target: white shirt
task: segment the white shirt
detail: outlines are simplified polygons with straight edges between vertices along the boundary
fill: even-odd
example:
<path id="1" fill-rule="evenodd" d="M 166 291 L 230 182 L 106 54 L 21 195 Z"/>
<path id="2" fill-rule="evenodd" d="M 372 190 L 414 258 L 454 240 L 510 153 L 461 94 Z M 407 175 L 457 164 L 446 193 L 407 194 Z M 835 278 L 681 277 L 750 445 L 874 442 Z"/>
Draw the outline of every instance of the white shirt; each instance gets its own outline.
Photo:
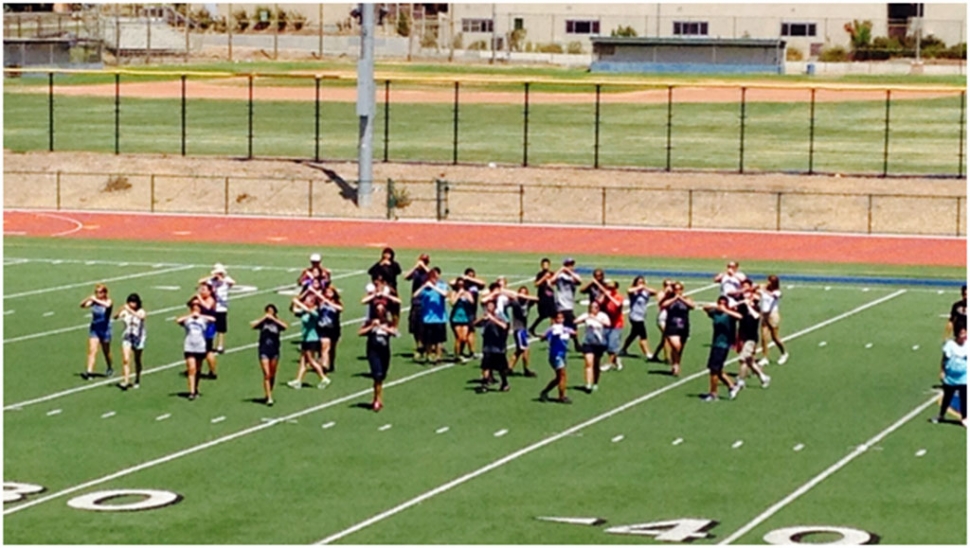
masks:
<path id="1" fill-rule="evenodd" d="M 136 314 L 131 312 L 125 307 L 120 313 L 120 317 L 125 325 L 124 329 L 123 336 L 129 338 L 136 339 L 140 339 L 144 337 L 145 333 L 144 319 L 140 317 Z"/>
<path id="2" fill-rule="evenodd" d="M 580 317 L 586 328 L 584 343 L 590 344 L 605 345 L 606 341 L 604 329 L 610 327 L 611 323 L 608 315 L 601 311 L 594 315 L 585 314 Z"/>
<path id="3" fill-rule="evenodd" d="M 738 292 L 741 290 L 741 284 L 743 280 L 747 279 L 743 272 L 737 271 L 733 276 L 726 273 L 722 275 L 720 282 L 720 290 L 722 296 L 728 296 Z"/>
<path id="4" fill-rule="evenodd" d="M 234 280 L 227 276 L 222 279 L 215 278 L 211 278 L 209 282 L 213 289 L 213 293 L 216 301 L 215 312 L 227 312 L 228 310 L 229 288 L 234 284 Z"/>
<path id="5" fill-rule="evenodd" d="M 762 314 L 768 314 L 778 309 L 779 302 L 781 297 L 781 291 L 779 290 L 768 291 L 763 289 L 760 293 L 760 310 Z"/>

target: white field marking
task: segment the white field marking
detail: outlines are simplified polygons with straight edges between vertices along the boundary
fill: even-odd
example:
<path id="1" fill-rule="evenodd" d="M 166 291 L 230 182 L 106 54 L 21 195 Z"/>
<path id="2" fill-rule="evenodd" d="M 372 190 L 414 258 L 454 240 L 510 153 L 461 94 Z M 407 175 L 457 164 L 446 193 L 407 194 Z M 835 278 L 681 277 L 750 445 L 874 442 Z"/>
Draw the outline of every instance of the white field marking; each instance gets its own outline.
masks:
<path id="1" fill-rule="evenodd" d="M 912 348 L 913 351 L 915 351 L 919 350 L 920 346 L 918 345 L 914 345 Z"/>
<path id="2" fill-rule="evenodd" d="M 292 419 L 287 419 L 285 422 L 289 424 L 298 424 L 298 420 L 294 418 Z"/>
<path id="3" fill-rule="evenodd" d="M 112 417 L 116 415 L 116 412 L 114 411 L 110 411 L 101 415 L 101 418 L 104 419 Z"/>
<path id="4" fill-rule="evenodd" d="M 126 262 L 120 262 L 122 263 L 117 263 L 117 266 L 122 267 L 126 267 L 130 265 L 132 263 Z"/>
<path id="5" fill-rule="evenodd" d="M 5 259 L 3 264 L 5 265 L 3 266 L 13 266 L 21 264 L 25 264 L 29 261 L 26 259 Z"/>
<path id="6" fill-rule="evenodd" d="M 579 517 L 575 518 L 569 517 L 535 517 L 538 520 L 553 522 L 558 523 L 571 524 L 593 526 L 600 525 L 606 522 L 606 520 L 602 518 L 587 518 Z"/>
<path id="7" fill-rule="evenodd" d="M 790 284 L 786 286 L 786 289 L 794 289 L 796 285 Z"/>
<path id="8" fill-rule="evenodd" d="M 6 310 L 5 312 L 4 310 L 4 315 L 7 315 L 15 313 L 15 310 Z"/>
<path id="9" fill-rule="evenodd" d="M 384 431 L 388 430 L 393 426 L 390 424 L 386 424 L 378 428 L 379 431 Z"/>
<path id="10" fill-rule="evenodd" d="M 64 263 L 66 261 L 58 259 L 57 259 L 50 261 L 50 264 L 55 265 L 59 265 Z"/>
<path id="11" fill-rule="evenodd" d="M 798 443 L 800 444 L 796 444 L 793 448 L 794 449 L 792 450 L 797 452 L 803 450 L 805 446 L 801 443 Z"/>
<path id="12" fill-rule="evenodd" d="M 173 321 L 178 317 L 176 316 L 172 316 L 165 318 L 165 321 Z"/>
<path id="13" fill-rule="evenodd" d="M 819 347 L 825 347 L 827 344 L 827 342 L 825 341 L 820 341 L 818 344 Z"/>
<path id="14" fill-rule="evenodd" d="M 493 434 L 494 437 L 501 437 L 507 434 L 508 433 L 508 429 L 500 429 Z"/>
<path id="15" fill-rule="evenodd" d="M 867 349 L 871 349 L 873 347 L 873 343 L 869 342 L 870 343 L 866 343 L 865 348 Z"/>
<path id="16" fill-rule="evenodd" d="M 360 398 L 373 395 L 372 387 L 284 416 L 269 420 L 261 423 L 179 451 L 73 486 L 4 510 L 4 516 L 80 491 L 178 459 L 272 427 L 276 425 Z M 384 384 L 385 389 L 407 383 L 425 376 L 448 370 L 456 365 L 452 363 L 446 363 L 432 369 L 428 369 Z"/>
<path id="17" fill-rule="evenodd" d="M 91 266 L 96 264 L 96 261 L 92 260 L 88 260 L 83 263 L 87 266 Z"/>
<path id="18" fill-rule="evenodd" d="M 436 430 L 435 431 L 436 434 L 441 434 L 449 431 L 450 428 L 448 426 L 444 426 L 444 427 L 439 428 Z"/>
<path id="19" fill-rule="evenodd" d="M 611 442 L 616 443 L 621 441 L 624 439 L 624 435 L 616 435 L 618 436 L 614 436 L 611 440 Z"/>
<path id="20" fill-rule="evenodd" d="M 323 429 L 327 429 L 331 428 L 337 424 L 333 421 L 329 421 L 331 422 L 324 423 L 321 427 Z"/>
<path id="21" fill-rule="evenodd" d="M 79 231 L 83 228 L 83 224 L 79 221 L 70 217 L 59 215 L 43 213 L 34 213 L 38 216 L 47 217 L 70 222 L 76 225 L 71 229 L 49 235 L 52 237 L 67 235 Z"/>
<path id="22" fill-rule="evenodd" d="M 683 438 L 678 438 L 674 440 L 673 439 L 672 445 L 676 446 L 681 444 L 684 441 Z"/>
<path id="23" fill-rule="evenodd" d="M 56 313 L 52 311 L 48 311 L 50 312 L 46 312 L 41 316 L 45 317 L 49 317 L 54 315 Z"/>
<path id="24" fill-rule="evenodd" d="M 89 323 L 85 323 L 69 327 L 43 332 L 20 336 L 4 340 L 4 344 L 19 342 L 68 332 L 86 329 L 89 327 Z M 262 290 L 237 294 L 234 298 L 246 298 L 279 291 L 282 289 L 293 287 L 291 283 Z M 185 310 L 185 304 L 178 305 L 150 311 L 147 313 L 149 316 L 179 310 Z M 333 280 L 340 279 L 365 273 L 367 271 L 361 270 L 357 270 L 333 276 Z"/>
<path id="25" fill-rule="evenodd" d="M 165 420 L 171 417 L 171 413 L 167 413 L 160 415 L 155 418 L 156 421 L 160 421 Z"/>
<path id="26" fill-rule="evenodd" d="M 166 291 L 176 291 L 181 289 L 181 286 L 173 285 L 161 285 L 159 286 L 153 286 L 150 288 L 154 289 Z"/>
<path id="27" fill-rule="evenodd" d="M 166 273 L 186 270 L 191 267 L 183 266 L 128 275 L 82 282 L 16 293 L 8 295 L 4 295 L 3 299 L 13 299 L 79 287 L 92 286 L 97 283 L 110 282 L 158 275 Z"/>
<path id="28" fill-rule="evenodd" d="M 937 290 L 937 294 L 941 295 L 945 293 L 944 292 L 943 290 Z"/>
<path id="29" fill-rule="evenodd" d="M 95 265 L 102 265 L 123 267 L 132 266 L 145 266 L 157 268 L 156 264 L 171 267 L 186 267 L 209 270 L 212 264 L 162 262 L 128 261 L 124 262 L 101 260 L 67 259 L 5 257 L 5 261 L 16 261 L 16 264 L 36 263 L 59 264 L 83 264 L 88 266 Z M 273 265 L 231 264 L 225 264 L 226 270 L 250 270 L 254 268 L 287 272 L 299 272 L 301 268 Z M 349 272 L 350 270 L 331 268 L 331 273 L 335 274 Z"/>
<path id="30" fill-rule="evenodd" d="M 224 416 L 220 416 L 212 419 L 211 419 L 210 423 L 215 424 L 226 420 L 226 417 Z"/>
<path id="31" fill-rule="evenodd" d="M 736 449 L 740 448 L 743 444 L 744 443 L 742 440 L 738 440 L 731 445 L 732 449 Z"/>
<path id="32" fill-rule="evenodd" d="M 258 266 L 251 268 L 252 273 L 253 272 L 258 272 L 262 270 L 262 267 Z"/>
<path id="33" fill-rule="evenodd" d="M 826 291 L 830 291 L 831 290 L 831 286 L 824 286 L 824 290 Z"/>
<path id="34" fill-rule="evenodd" d="M 915 454 L 916 457 L 920 457 L 924 456 L 927 452 L 926 449 L 919 449 Z"/>
<path id="35" fill-rule="evenodd" d="M 936 396 L 922 403 L 898 420 L 863 444 L 856 447 L 853 451 L 794 491 L 773 505 L 736 531 L 722 540 L 719 544 L 730 544 L 762 523 L 782 509 L 848 464 L 868 449 L 881 441 L 896 430 L 921 413 L 927 408 L 936 404 Z"/>
<path id="36" fill-rule="evenodd" d="M 5 231 L 4 230 L 3 235 L 7 235 L 24 236 L 28 234 L 24 231 Z"/>
<path id="37" fill-rule="evenodd" d="M 863 287 L 862 290 L 862 292 L 869 292 L 870 290 L 870 288 L 868 287 Z"/>
<path id="38" fill-rule="evenodd" d="M 47 416 L 51 416 L 56 415 L 62 413 L 62 409 L 54 409 L 52 410 L 47 412 L 46 414 Z"/>
<path id="39" fill-rule="evenodd" d="M 598 423 L 635 406 L 681 386 L 695 379 L 707 376 L 708 372 L 706 368 L 663 387 L 653 391 L 585 421 L 498 459 L 487 465 L 459 477 L 341 531 L 320 540 L 317 544 L 329 544 L 386 519 L 462 484 L 532 452 Z M 797 338 L 837 322 L 903 294 L 906 290 L 899 290 L 894 293 L 880 298 L 824 321 L 784 337 L 783 342 Z M 727 363 L 737 361 L 736 357 Z M 22 507 L 17 505 L 13 510 Z"/>

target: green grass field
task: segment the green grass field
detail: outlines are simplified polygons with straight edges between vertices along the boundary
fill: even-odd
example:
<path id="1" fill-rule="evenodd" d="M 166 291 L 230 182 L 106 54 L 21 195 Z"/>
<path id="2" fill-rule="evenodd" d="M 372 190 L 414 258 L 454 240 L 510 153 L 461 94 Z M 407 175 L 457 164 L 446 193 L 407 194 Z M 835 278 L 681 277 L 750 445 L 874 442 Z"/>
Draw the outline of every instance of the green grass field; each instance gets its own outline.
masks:
<path id="1" fill-rule="evenodd" d="M 704 544 L 726 541 L 757 545 L 799 526 L 795 540 L 820 543 L 841 538 L 823 527 L 848 528 L 849 540 L 875 535 L 886 544 L 966 544 L 966 431 L 955 425 L 930 425 L 945 314 L 959 291 L 921 285 L 918 280 L 962 280 L 966 270 L 753 262 L 742 265 L 749 274 L 779 273 L 784 283 L 782 330 L 793 358 L 785 365 L 770 364 L 771 388 L 762 391 L 755 381 L 733 401 L 702 403 L 711 323 L 696 311 L 680 380 L 658 373 L 665 367 L 629 357 L 622 372 L 604 373 L 599 391 L 590 396 L 572 389 L 573 406 L 538 403 L 535 396 L 551 375 L 543 343 L 532 343 L 532 362 L 540 378 L 513 377 L 511 392 L 480 395 L 471 390 L 479 372 L 475 364 L 418 365 L 402 355 L 412 350 L 408 337 L 397 339 L 382 413 L 360 408 L 371 400 L 362 340 L 354 335 L 364 309 L 357 303 L 378 250 L 50 240 L 7 237 L 4 243 L 4 475 L 6 501 L 15 481 L 45 488 L 4 505 L 4 541 L 16 544 L 279 544 L 327 541 L 355 544 L 571 544 L 662 543 L 659 533 Z M 284 308 L 288 298 L 276 289 L 292 284 L 310 251 L 321 251 L 347 304 L 333 385 L 326 389 L 277 387 L 275 408 L 263 406 L 254 335 L 246 326 L 271 301 Z M 140 390 L 120 391 L 108 379 L 81 381 L 88 316 L 76 305 L 102 279 L 117 303 L 138 290 L 149 312 L 146 372 Z M 167 319 L 181 313 L 195 281 L 219 260 L 240 283 L 251 287 L 232 296 L 227 353 L 220 357 L 218 381 L 203 381 L 200 400 L 185 401 L 180 328 Z M 602 267 L 626 285 L 635 271 L 677 270 L 697 300 L 712 301 L 717 294 L 706 275 L 720 269 L 722 262 L 578 256 L 580 267 Z M 503 274 L 514 284 L 534 275 L 539 256 L 431 251 L 432 261 L 451 276 L 471 265 L 489 280 Z M 68 506 L 79 497 L 113 489 L 153 489 L 178 493 L 180 501 L 153 510 L 95 512 Z M 837 279 L 786 283 L 794 274 L 908 277 L 904 285 L 863 285 Z M 284 346 L 279 378 L 289 380 L 295 372 L 297 351 L 290 338 Z M 582 383 L 581 357 L 569 353 L 570 386 Z M 542 521 L 539 517 L 600 518 L 592 525 Z M 107 506 L 134 503 L 145 498 L 126 494 L 103 502 Z M 112 349 L 120 372 L 119 329 Z M 408 266 L 416 253 L 402 250 L 398 258 Z M 655 343 L 654 309 L 649 310 L 648 329 Z M 793 498 L 813 477 L 819 483 Z"/>
<path id="2" fill-rule="evenodd" d="M 894 101 L 891 105 L 888 172 L 892 174 L 957 175 L 960 169 L 960 95 L 932 99 Z M 886 104 L 881 101 L 818 102 L 815 113 L 813 170 L 823 172 L 882 174 Z M 740 160 L 740 112 L 738 103 L 675 103 L 671 111 L 671 169 L 739 169 Z M 809 171 L 810 104 L 750 101 L 745 112 L 744 166 L 747 171 Z M 599 166 L 606 167 L 666 168 L 667 105 L 661 104 L 606 103 L 600 106 Z M 384 143 L 385 112 L 379 107 L 375 129 L 375 158 L 396 161 L 452 162 L 454 105 L 396 103 L 393 98 L 388 117 L 388 144 Z M 594 165 L 595 109 L 591 102 L 568 104 L 535 104 L 530 107 L 528 133 L 529 165 Z M 520 164 L 523 160 L 523 110 L 521 104 L 461 104 L 459 112 L 458 158 L 459 162 Z M 246 156 L 248 152 L 248 102 L 189 98 L 186 109 L 186 152 L 191 155 Z M 253 155 L 263 157 L 313 158 L 315 153 L 314 102 L 257 101 L 253 113 Z M 180 100 L 121 98 L 118 142 L 121 152 L 179 154 L 181 150 Z M 115 143 L 114 98 L 55 96 L 54 150 L 113 152 Z M 4 93 L 4 146 L 12 151 L 48 150 L 48 103 L 45 94 Z M 353 103 L 322 102 L 321 106 L 320 156 L 336 160 L 356 160 L 358 124 Z M 538 84 L 531 87 L 535 93 L 555 90 Z"/>

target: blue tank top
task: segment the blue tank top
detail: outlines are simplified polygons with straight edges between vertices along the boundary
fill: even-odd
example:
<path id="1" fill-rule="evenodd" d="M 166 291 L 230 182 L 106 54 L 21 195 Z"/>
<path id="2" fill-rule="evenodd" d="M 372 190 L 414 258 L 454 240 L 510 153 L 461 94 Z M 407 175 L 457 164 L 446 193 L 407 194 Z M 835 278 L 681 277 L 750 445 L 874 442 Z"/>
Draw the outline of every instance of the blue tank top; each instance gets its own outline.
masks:
<path id="1" fill-rule="evenodd" d="M 216 326 L 215 322 L 208 322 L 206 325 L 204 336 L 207 339 L 213 339 L 216 334 Z M 201 314 L 206 316 L 215 317 L 216 313 L 215 307 L 211 308 L 203 307 L 200 302 L 200 310 Z"/>
<path id="2" fill-rule="evenodd" d="M 113 306 L 105 307 L 96 303 L 91 306 L 92 317 L 90 329 L 104 330 L 110 327 L 110 319 Z"/>

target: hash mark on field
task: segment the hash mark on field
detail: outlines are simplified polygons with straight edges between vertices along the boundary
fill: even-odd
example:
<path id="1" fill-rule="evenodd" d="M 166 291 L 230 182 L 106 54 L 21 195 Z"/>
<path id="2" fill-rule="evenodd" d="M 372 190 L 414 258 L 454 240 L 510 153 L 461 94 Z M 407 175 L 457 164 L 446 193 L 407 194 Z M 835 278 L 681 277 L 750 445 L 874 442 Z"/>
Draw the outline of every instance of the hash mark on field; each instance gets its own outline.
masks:
<path id="1" fill-rule="evenodd" d="M 824 289 L 825 291 L 829 291 L 831 290 L 831 286 L 825 286 Z"/>
<path id="2" fill-rule="evenodd" d="M 792 450 L 797 452 L 803 450 L 805 446 L 801 443 L 798 443 L 800 444 L 796 444 L 793 448 L 794 449 Z"/>
<path id="3" fill-rule="evenodd" d="M 52 311 L 48 311 L 50 312 L 45 312 L 43 315 L 43 317 L 49 317 L 54 315 L 56 313 Z"/>
<path id="4" fill-rule="evenodd" d="M 674 440 L 673 439 L 672 445 L 676 446 L 681 444 L 684 441 L 683 438 L 678 438 Z"/>
<path id="5" fill-rule="evenodd" d="M 172 321 L 176 319 L 178 317 L 176 316 L 173 316 L 165 318 L 165 321 Z"/>
<path id="6" fill-rule="evenodd" d="M 298 272 L 302 270 L 299 268 L 290 268 L 286 271 L 291 273 L 294 272 Z"/>
<path id="7" fill-rule="evenodd" d="M 251 268 L 252 272 L 258 272 L 263 270 L 263 268 L 259 266 L 258 266 Z"/>
<path id="8" fill-rule="evenodd" d="M 330 422 L 325 423 L 320 427 L 323 429 L 328 429 L 334 426 L 335 426 L 336 423 L 334 421 L 330 421 Z"/>
<path id="9" fill-rule="evenodd" d="M 104 419 L 112 417 L 116 415 L 116 412 L 114 411 L 110 411 L 101 415 L 101 418 Z"/>
<path id="10" fill-rule="evenodd" d="M 212 419 L 211 419 L 210 423 L 215 424 L 226 420 L 226 417 L 224 416 L 220 416 Z"/>
<path id="11" fill-rule="evenodd" d="M 873 343 L 869 342 L 870 343 L 866 343 L 865 348 L 867 349 L 871 349 L 873 347 Z"/>
<path id="12" fill-rule="evenodd" d="M 616 443 L 621 441 L 624 439 L 624 435 L 621 434 L 616 436 L 611 439 L 611 442 Z"/>
<path id="13" fill-rule="evenodd" d="M 56 415 L 62 413 L 62 409 L 55 409 L 46 413 L 47 416 L 51 416 Z"/>
<path id="14" fill-rule="evenodd" d="M 869 292 L 870 290 L 870 288 L 868 287 L 863 287 L 862 290 L 864 292 Z"/>
<path id="15" fill-rule="evenodd" d="M 65 261 L 61 260 L 55 260 L 51 261 L 52 266 L 53 265 L 59 265 L 63 263 Z"/>
<path id="16" fill-rule="evenodd" d="M 180 286 L 172 285 L 161 285 L 157 286 L 152 286 L 153 289 L 161 290 L 166 291 L 176 291 L 181 289 L 181 287 Z"/>
<path id="17" fill-rule="evenodd" d="M 296 419 L 288 419 L 284 422 L 291 424 L 298 424 L 298 420 Z"/>
<path id="18" fill-rule="evenodd" d="M 449 427 L 448 426 L 444 426 L 444 427 L 439 428 L 434 432 L 437 434 L 441 434 L 446 432 L 449 431 Z"/>
<path id="19" fill-rule="evenodd" d="M 155 418 L 156 421 L 160 421 L 165 420 L 171 417 L 171 413 L 167 413 L 160 415 Z"/>
<path id="20" fill-rule="evenodd" d="M 508 429 L 501 429 L 493 434 L 494 437 L 500 437 L 505 435 L 508 433 Z"/>
<path id="21" fill-rule="evenodd" d="M 122 267 L 130 266 L 129 265 L 129 263 L 125 262 L 120 262 L 122 263 L 118 263 L 117 266 Z"/>
<path id="22" fill-rule="evenodd" d="M 944 292 L 943 290 L 939 290 L 938 289 L 937 294 L 941 295 L 945 293 Z"/>
<path id="23" fill-rule="evenodd" d="M 827 345 L 827 342 L 825 341 L 820 341 L 818 345 L 819 347 L 823 347 Z"/>
<path id="24" fill-rule="evenodd" d="M 924 456 L 927 452 L 926 449 L 919 449 L 915 454 L 916 457 L 920 457 Z"/>
<path id="25" fill-rule="evenodd" d="M 8 311 L 4 311 L 4 315 L 14 314 L 15 310 L 6 310 Z M 87 314 L 84 315 L 87 316 Z"/>
<path id="26" fill-rule="evenodd" d="M 385 431 L 391 428 L 393 426 L 390 424 L 386 424 L 378 428 L 379 431 Z"/>
<path id="27" fill-rule="evenodd" d="M 732 449 L 736 449 L 740 448 L 743 444 L 744 443 L 742 440 L 738 440 L 731 445 Z"/>
<path id="28" fill-rule="evenodd" d="M 913 345 L 912 349 L 913 351 L 917 351 L 920 347 L 918 344 L 917 345 Z"/>

